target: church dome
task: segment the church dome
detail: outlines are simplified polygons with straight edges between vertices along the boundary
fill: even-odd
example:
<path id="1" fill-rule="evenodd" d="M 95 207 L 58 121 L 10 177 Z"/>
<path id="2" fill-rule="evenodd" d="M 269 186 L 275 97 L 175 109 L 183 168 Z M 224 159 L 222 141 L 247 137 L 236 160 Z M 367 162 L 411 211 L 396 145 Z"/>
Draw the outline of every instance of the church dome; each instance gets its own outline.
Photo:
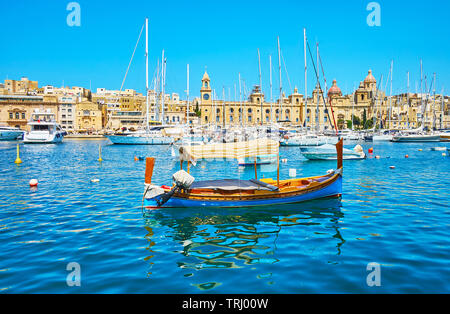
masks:
<path id="1" fill-rule="evenodd" d="M 376 83 L 376 79 L 375 78 L 372 74 L 372 70 L 369 70 L 368 73 L 367 77 L 365 78 L 364 83 Z"/>
<path id="2" fill-rule="evenodd" d="M 337 81 L 335 80 L 333 80 L 333 83 L 331 87 L 328 92 L 328 96 L 341 96 L 342 94 L 341 90 L 337 85 Z"/>

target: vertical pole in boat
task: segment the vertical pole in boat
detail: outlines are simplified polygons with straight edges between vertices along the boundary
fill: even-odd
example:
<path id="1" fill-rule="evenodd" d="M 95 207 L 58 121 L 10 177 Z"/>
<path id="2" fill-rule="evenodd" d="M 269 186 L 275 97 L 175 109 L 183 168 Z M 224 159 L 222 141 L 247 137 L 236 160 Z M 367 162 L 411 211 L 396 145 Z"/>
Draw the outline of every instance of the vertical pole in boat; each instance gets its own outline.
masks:
<path id="1" fill-rule="evenodd" d="M 239 95 L 240 99 L 239 97 L 240 107 L 240 124 L 242 127 L 243 123 L 243 118 L 242 101 L 242 94 L 241 81 L 240 72 L 239 75 Z"/>
<path id="2" fill-rule="evenodd" d="M 183 170 L 183 161 L 184 160 L 180 159 L 180 170 Z"/>
<path id="3" fill-rule="evenodd" d="M 148 94 L 149 92 L 148 73 L 148 19 L 147 17 L 145 21 L 146 33 L 146 48 L 145 52 L 146 62 L 146 129 L 148 132 L 150 127 L 149 114 L 149 98 Z M 101 158 L 98 160 L 101 161 Z"/>
<path id="4" fill-rule="evenodd" d="M 260 56 L 260 52 L 258 47 L 258 55 L 259 73 L 259 78 L 260 96 L 260 120 L 261 118 L 260 124 L 263 125 L 263 112 L 262 95 L 263 95 L 262 90 L 261 70 Z"/>
<path id="5" fill-rule="evenodd" d="M 190 125 L 189 118 L 189 100 L 189 64 L 187 64 L 187 95 L 187 99 L 186 106 L 187 104 L 186 111 L 186 122 L 188 126 Z"/>
<path id="6" fill-rule="evenodd" d="M 165 67 L 164 50 L 162 50 L 162 54 L 161 71 L 161 85 L 162 89 L 161 108 L 161 123 L 164 124 L 165 98 Z"/>
<path id="7" fill-rule="evenodd" d="M 151 184 L 152 175 L 155 161 L 156 160 L 152 157 L 147 157 L 146 160 L 145 177 L 145 184 Z"/>
<path id="8" fill-rule="evenodd" d="M 254 158 L 254 162 L 255 176 L 255 180 L 257 180 L 257 157 Z"/>
<path id="9" fill-rule="evenodd" d="M 411 128 L 410 127 L 409 114 L 410 112 L 409 108 L 410 110 L 409 101 L 409 88 L 410 84 L 409 77 L 409 70 L 407 73 L 407 129 Z"/>
<path id="10" fill-rule="evenodd" d="M 277 37 L 278 47 L 278 52 L 279 70 L 279 78 L 280 98 L 279 102 L 280 114 L 280 119 L 283 120 L 282 116 L 283 106 L 282 86 L 282 82 L 281 67 L 281 58 L 280 47 L 279 36 Z"/>
<path id="11" fill-rule="evenodd" d="M 15 162 L 17 164 L 21 164 L 22 162 L 20 158 L 20 151 L 19 144 L 17 144 L 17 156 Z"/>
<path id="12" fill-rule="evenodd" d="M 269 55 L 270 71 L 270 121 L 271 125 L 273 123 L 272 108 L 273 99 L 272 90 L 272 62 L 271 55 Z"/>
<path id="13" fill-rule="evenodd" d="M 98 161 L 100 162 L 104 161 L 103 160 L 101 156 L 101 153 L 102 149 L 101 148 L 101 144 L 99 144 L 99 157 Z"/>
<path id="14" fill-rule="evenodd" d="M 337 157 L 337 169 L 341 169 L 343 166 L 343 140 L 342 137 L 336 145 Z"/>
<path id="15" fill-rule="evenodd" d="M 304 68 L 305 86 L 305 92 L 304 97 L 305 111 L 304 124 L 307 128 L 307 114 L 308 116 L 307 109 L 307 63 L 306 44 L 306 28 L 304 28 Z"/>
<path id="16" fill-rule="evenodd" d="M 278 152 L 277 159 L 277 186 L 279 189 L 279 154 Z"/>
<path id="17" fill-rule="evenodd" d="M 189 175 L 190 171 L 190 162 L 188 159 L 187 166 L 187 172 Z"/>

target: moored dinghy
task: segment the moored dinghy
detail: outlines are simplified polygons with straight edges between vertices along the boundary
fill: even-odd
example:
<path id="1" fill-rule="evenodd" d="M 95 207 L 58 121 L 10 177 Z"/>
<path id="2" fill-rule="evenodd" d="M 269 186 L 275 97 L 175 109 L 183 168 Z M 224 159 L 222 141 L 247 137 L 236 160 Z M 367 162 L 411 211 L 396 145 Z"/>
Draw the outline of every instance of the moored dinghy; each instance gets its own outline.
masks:
<path id="1" fill-rule="evenodd" d="M 328 197 L 340 197 L 342 193 L 342 146 L 342 139 L 335 147 L 338 156 L 337 169 L 329 172 L 325 175 L 320 176 L 283 180 L 279 180 L 279 161 L 276 179 L 264 179 L 258 180 L 255 167 L 255 179 L 247 180 L 234 179 L 197 181 L 184 170 L 179 171 L 173 175 L 174 184 L 172 187 L 152 185 L 151 180 L 155 158 L 147 158 L 146 177 L 144 197 L 144 206 L 148 209 L 171 207 L 236 207 L 266 206 L 295 203 Z M 211 145 L 203 145 L 199 147 L 180 147 L 180 160 L 182 165 L 184 160 L 188 162 L 188 170 L 191 163 L 195 165 L 197 158 L 237 158 L 253 158 L 262 152 L 273 152 L 275 148 L 278 154 L 278 143 L 270 140 L 259 140 L 246 142 L 244 147 L 238 143 L 225 144 L 222 151 L 213 150 Z"/>

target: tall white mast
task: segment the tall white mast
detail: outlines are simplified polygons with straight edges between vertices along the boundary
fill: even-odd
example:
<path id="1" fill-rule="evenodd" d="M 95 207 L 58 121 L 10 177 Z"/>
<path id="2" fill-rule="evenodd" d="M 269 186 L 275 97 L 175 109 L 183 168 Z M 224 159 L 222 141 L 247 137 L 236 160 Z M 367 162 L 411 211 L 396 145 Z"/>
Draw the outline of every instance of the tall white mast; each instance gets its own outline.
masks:
<path id="1" fill-rule="evenodd" d="M 187 101 L 186 106 L 187 104 L 186 113 L 187 116 L 186 121 L 187 125 L 189 126 L 189 113 L 190 115 L 189 106 L 190 106 L 189 101 L 189 64 L 187 64 L 187 91 L 186 89 L 187 97 Z"/>
<path id="2" fill-rule="evenodd" d="M 273 118 L 272 105 L 273 101 L 272 88 L 272 62 L 271 55 L 269 55 L 270 71 L 270 119 L 271 125 L 273 122 Z"/>
<path id="3" fill-rule="evenodd" d="M 433 76 L 434 83 L 433 86 L 433 124 L 432 126 L 434 130 L 436 127 L 436 113 L 435 109 L 436 103 L 436 73 L 434 73 Z"/>
<path id="4" fill-rule="evenodd" d="M 283 107 L 283 101 L 282 88 L 282 84 L 281 65 L 281 60 L 280 45 L 279 36 L 277 36 L 278 47 L 278 51 L 279 69 L 279 80 L 280 96 L 279 101 L 280 101 L 279 105 L 280 111 L 280 117 L 282 121 L 283 113 L 282 115 Z"/>
<path id="5" fill-rule="evenodd" d="M 149 122 L 149 92 L 148 73 L 148 18 L 145 19 L 146 37 L 146 48 L 145 52 L 146 62 L 146 129 L 148 132 L 150 123 Z"/>
<path id="6" fill-rule="evenodd" d="M 306 46 L 306 28 L 304 28 L 304 68 L 305 86 L 305 93 L 304 97 L 305 109 L 305 116 L 304 118 L 305 120 L 304 124 L 307 128 L 307 94 L 307 65 Z"/>
<path id="7" fill-rule="evenodd" d="M 260 94 L 261 94 L 259 98 L 260 100 L 260 117 L 261 121 L 260 122 L 262 126 L 263 124 L 263 113 L 262 96 L 262 87 L 261 70 L 260 54 L 259 47 L 258 50 L 258 56 L 259 74 L 259 80 Z"/>
<path id="8" fill-rule="evenodd" d="M 242 127 L 243 124 L 243 118 L 242 101 L 242 94 L 241 81 L 240 72 L 239 75 L 239 94 L 240 110 L 240 123 Z"/>
<path id="9" fill-rule="evenodd" d="M 318 90 L 316 94 L 317 95 L 316 112 L 316 117 L 315 121 L 316 125 L 316 132 L 320 131 L 319 130 L 319 100 L 320 96 Z M 318 77 L 320 76 L 319 67 L 319 45 L 317 42 L 316 53 L 317 54 L 316 59 L 317 65 L 316 65 L 318 76 Z M 353 129 L 353 116 L 352 118 L 352 131 Z"/>
<path id="10" fill-rule="evenodd" d="M 225 88 L 223 85 L 222 96 L 223 100 L 222 109 L 222 125 L 225 129 L 226 125 L 226 112 L 225 95 Z"/>
<path id="11" fill-rule="evenodd" d="M 392 127 L 391 123 L 392 109 L 392 85 L 393 67 L 393 59 L 391 62 L 390 79 L 390 89 L 389 106 L 389 129 L 393 128 Z"/>
<path id="12" fill-rule="evenodd" d="M 424 125 L 424 117 L 423 106 L 424 108 L 423 101 L 423 71 L 422 60 L 420 60 L 420 71 L 421 79 L 420 84 L 421 102 L 421 129 L 423 129 Z"/>
<path id="13" fill-rule="evenodd" d="M 409 112 L 410 114 L 409 105 L 409 95 L 410 83 L 409 70 L 407 73 L 407 126 L 408 130 L 410 127 L 410 123 Z"/>
<path id="14" fill-rule="evenodd" d="M 165 96 L 165 65 L 164 50 L 162 50 L 161 72 L 161 85 L 162 89 L 161 106 L 161 123 L 164 123 Z"/>
<path id="15" fill-rule="evenodd" d="M 442 88 L 441 99 L 441 106 L 440 123 L 440 129 L 444 128 L 443 127 L 442 125 L 444 114 L 444 88 Z"/>

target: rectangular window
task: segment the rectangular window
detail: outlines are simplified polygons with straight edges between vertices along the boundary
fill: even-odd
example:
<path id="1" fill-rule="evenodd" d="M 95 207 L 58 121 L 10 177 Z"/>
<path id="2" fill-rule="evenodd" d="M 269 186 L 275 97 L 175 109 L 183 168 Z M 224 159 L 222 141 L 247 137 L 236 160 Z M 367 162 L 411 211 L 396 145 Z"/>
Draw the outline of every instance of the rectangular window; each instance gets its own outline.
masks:
<path id="1" fill-rule="evenodd" d="M 9 118 L 12 119 L 13 119 L 13 113 L 9 113 Z"/>
<path id="2" fill-rule="evenodd" d="M 26 119 L 25 114 L 26 113 L 22 113 L 22 119 Z"/>

